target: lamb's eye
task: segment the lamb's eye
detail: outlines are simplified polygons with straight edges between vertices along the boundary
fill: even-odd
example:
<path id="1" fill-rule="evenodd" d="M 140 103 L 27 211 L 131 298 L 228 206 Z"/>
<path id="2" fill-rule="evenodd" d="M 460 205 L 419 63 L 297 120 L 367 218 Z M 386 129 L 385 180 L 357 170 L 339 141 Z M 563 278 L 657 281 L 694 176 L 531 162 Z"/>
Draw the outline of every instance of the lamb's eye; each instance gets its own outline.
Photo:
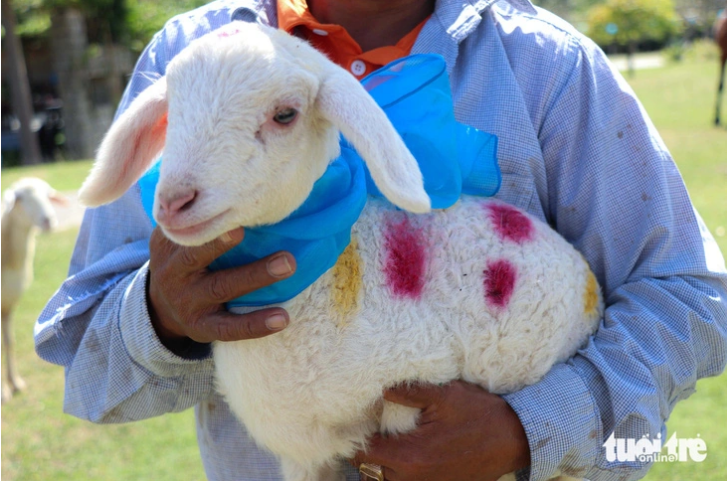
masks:
<path id="1" fill-rule="evenodd" d="M 290 124 L 296 117 L 298 112 L 292 108 L 288 108 L 278 112 L 274 115 L 273 119 L 276 123 L 285 125 L 286 124 Z"/>

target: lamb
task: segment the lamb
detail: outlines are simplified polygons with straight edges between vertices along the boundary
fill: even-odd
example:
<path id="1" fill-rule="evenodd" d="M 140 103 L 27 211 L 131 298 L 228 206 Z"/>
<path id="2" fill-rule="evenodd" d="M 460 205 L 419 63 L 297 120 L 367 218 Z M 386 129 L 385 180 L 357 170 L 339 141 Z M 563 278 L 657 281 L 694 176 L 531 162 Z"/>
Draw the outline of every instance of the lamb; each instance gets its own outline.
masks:
<path id="1" fill-rule="evenodd" d="M 57 225 L 56 213 L 51 203 L 66 204 L 66 199 L 49 186 L 45 181 L 37 178 L 23 178 L 14 183 L 4 192 L 2 210 L 2 340 L 6 358 L 6 378 L 2 384 L 2 402 L 9 400 L 15 392 L 24 389 L 25 383 L 18 374 L 15 365 L 13 340 L 11 326 L 11 314 L 23 293 L 32 282 L 33 272 L 33 261 L 35 246 L 35 236 L 40 229 L 46 233 Z"/>
<path id="2" fill-rule="evenodd" d="M 280 457 L 286 481 L 342 480 L 338 463 L 358 451 L 375 431 L 398 434 L 415 428 L 419 410 L 383 401 L 382 390 L 404 382 L 444 383 L 460 378 L 496 393 L 508 393 L 540 380 L 555 363 L 567 360 L 594 333 L 602 313 L 602 299 L 595 279 L 583 257 L 547 225 L 498 200 L 466 196 L 448 210 L 431 210 L 418 165 L 385 115 L 355 79 L 304 42 L 269 27 L 236 22 L 195 41 L 169 63 L 166 75 L 142 93 L 114 124 L 101 145 L 96 163 L 79 196 L 91 206 L 113 201 L 134 184 L 163 149 L 163 155 L 153 214 L 166 235 L 179 245 L 201 245 L 238 226 L 252 227 L 279 222 L 302 204 L 331 161 L 339 155 L 339 129 L 363 157 L 384 199 L 370 198 L 352 230 L 352 241 L 334 266 L 294 299 L 281 304 L 290 314 L 290 324 L 284 331 L 261 339 L 213 344 L 218 387 L 254 439 Z"/>

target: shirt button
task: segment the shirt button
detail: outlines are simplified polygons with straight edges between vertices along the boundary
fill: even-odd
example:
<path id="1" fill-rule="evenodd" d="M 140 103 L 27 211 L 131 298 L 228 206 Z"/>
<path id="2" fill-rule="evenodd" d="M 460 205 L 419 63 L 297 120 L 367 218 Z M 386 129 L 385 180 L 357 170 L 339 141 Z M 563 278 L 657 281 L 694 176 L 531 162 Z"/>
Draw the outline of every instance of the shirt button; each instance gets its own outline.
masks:
<path id="1" fill-rule="evenodd" d="M 360 60 L 356 60 L 351 63 L 350 68 L 351 71 L 354 75 L 358 76 L 363 75 L 366 71 L 366 63 Z"/>
<path id="2" fill-rule="evenodd" d="M 330 34 L 326 31 L 321 29 L 313 29 L 312 32 L 318 35 L 323 36 L 327 36 Z"/>

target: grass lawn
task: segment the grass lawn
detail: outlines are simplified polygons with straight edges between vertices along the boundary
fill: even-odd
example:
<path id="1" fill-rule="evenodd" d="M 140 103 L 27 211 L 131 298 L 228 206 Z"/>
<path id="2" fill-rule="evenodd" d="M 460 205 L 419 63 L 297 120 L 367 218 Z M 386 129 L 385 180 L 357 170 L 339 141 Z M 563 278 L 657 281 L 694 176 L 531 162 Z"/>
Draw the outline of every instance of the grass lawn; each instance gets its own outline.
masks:
<path id="1" fill-rule="evenodd" d="M 14 316 L 20 372 L 29 385 L 29 390 L 2 407 L 2 479 L 7 480 L 196 480 L 204 478 L 195 439 L 192 411 L 127 425 L 96 426 L 62 414 L 63 373 L 61 368 L 44 363 L 34 355 L 32 337 L 33 324 L 40 310 L 64 278 L 77 231 L 71 230 L 39 237 L 36 259 L 36 280 L 24 297 Z M 727 201 L 727 130 L 710 126 L 717 73 L 716 63 L 694 61 L 652 70 L 639 71 L 632 83 L 666 142 L 684 176 L 693 200 L 712 232 L 721 235 L 717 238 L 723 252 L 727 252 Z M 655 466 L 647 480 L 727 480 L 727 432 L 723 427 L 727 418 L 727 374 L 716 378 L 701 380 L 697 386 L 697 393 L 677 407 L 668 423 L 669 429 L 686 438 L 701 436 L 707 444 L 707 459 L 702 463 L 665 463 Z M 60 190 L 77 189 L 89 168 L 89 162 L 68 162 L 29 168 L 2 171 L 2 189 L 23 175 L 35 175 L 46 179 Z"/>
<path id="2" fill-rule="evenodd" d="M 68 191 L 78 189 L 90 170 L 93 161 L 66 161 L 23 168 L 2 169 L 2 176 L 1 187 L 3 191 L 18 179 L 28 176 L 38 177 L 47 181 L 56 189 L 60 191 Z"/>

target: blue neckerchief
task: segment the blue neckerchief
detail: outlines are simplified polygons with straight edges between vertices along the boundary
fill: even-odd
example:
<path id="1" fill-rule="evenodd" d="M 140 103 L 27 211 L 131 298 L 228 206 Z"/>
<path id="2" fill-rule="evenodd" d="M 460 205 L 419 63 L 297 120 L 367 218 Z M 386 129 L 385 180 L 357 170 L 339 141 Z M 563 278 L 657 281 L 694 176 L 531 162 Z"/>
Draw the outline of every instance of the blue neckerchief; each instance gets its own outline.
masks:
<path id="1" fill-rule="evenodd" d="M 399 59 L 374 72 L 362 80 L 362 84 L 386 113 L 392 123 L 417 161 L 424 178 L 424 185 L 433 209 L 447 208 L 457 202 L 461 194 L 484 196 L 492 196 L 499 190 L 501 179 L 497 158 L 497 137 L 455 121 L 450 85 L 443 56 L 431 54 L 419 54 Z M 366 169 L 368 194 L 382 196 Z"/>
<path id="2" fill-rule="evenodd" d="M 409 56 L 393 62 L 363 79 L 362 83 L 385 112 L 418 162 L 424 178 L 425 189 L 431 198 L 432 208 L 439 209 L 453 205 L 462 194 L 492 196 L 499 190 L 501 178 L 496 156 L 497 137 L 456 122 L 445 62 L 440 55 L 425 54 Z M 286 301 L 296 296 L 332 267 L 350 241 L 351 228 L 358 218 L 365 205 L 367 194 L 381 196 L 361 158 L 344 139 L 341 143 L 341 155 L 331 163 L 322 177 L 316 182 L 308 199 L 287 218 L 277 224 L 246 229 L 243 242 L 213 262 L 209 269 L 216 270 L 249 263 L 281 250 L 291 251 L 297 262 L 297 272 L 289 278 L 253 292 L 228 303 L 228 307 L 269 305 Z M 159 177 L 159 162 L 139 180 L 143 207 L 153 222 L 152 211 L 155 190 Z"/>

